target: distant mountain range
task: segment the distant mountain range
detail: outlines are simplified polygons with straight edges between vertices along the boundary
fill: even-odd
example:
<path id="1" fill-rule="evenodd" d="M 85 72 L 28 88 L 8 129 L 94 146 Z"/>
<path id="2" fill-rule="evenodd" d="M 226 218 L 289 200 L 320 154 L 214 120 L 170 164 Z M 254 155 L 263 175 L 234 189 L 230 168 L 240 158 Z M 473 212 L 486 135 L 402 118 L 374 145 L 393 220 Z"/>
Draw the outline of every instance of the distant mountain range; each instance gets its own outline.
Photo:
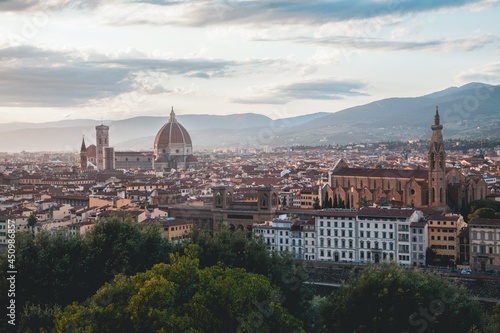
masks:
<path id="1" fill-rule="evenodd" d="M 249 113 L 223 116 L 211 115 L 177 115 L 177 119 L 190 133 L 195 150 L 199 148 L 234 147 L 276 146 L 343 144 L 351 142 L 375 142 L 391 140 L 429 139 L 436 106 L 439 106 L 444 138 L 484 138 L 500 136 L 500 87 L 481 83 L 470 83 L 460 87 L 453 87 L 423 96 L 410 98 L 389 98 L 350 108 L 335 113 L 319 112 L 301 116 L 274 120 L 264 115 Z M 42 123 L 24 123 L 20 122 L 0 124 L 0 151 L 7 152 L 24 151 L 74 151 L 79 149 L 83 135 L 88 145 L 95 142 L 95 127 L 100 121 L 84 119 Z M 116 121 L 104 121 L 110 128 L 110 143 L 118 150 L 152 149 L 155 135 L 160 128 L 168 121 L 168 117 L 156 117 L 142 116 Z"/>

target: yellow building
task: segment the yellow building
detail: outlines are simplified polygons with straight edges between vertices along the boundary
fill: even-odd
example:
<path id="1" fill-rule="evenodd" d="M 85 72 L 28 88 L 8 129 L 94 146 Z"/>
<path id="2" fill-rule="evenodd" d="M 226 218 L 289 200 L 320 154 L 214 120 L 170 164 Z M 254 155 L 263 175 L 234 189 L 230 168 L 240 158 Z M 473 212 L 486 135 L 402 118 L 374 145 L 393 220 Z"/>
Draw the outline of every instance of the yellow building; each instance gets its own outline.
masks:
<path id="1" fill-rule="evenodd" d="M 124 206 L 131 205 L 131 201 L 132 200 L 119 197 L 99 196 L 90 196 L 89 198 L 89 202 L 88 206 L 91 207 L 97 206 L 101 207 L 109 205 L 111 207 L 115 208 L 119 208 Z"/>
<path id="2" fill-rule="evenodd" d="M 462 216 L 453 214 L 443 215 L 436 214 L 438 215 L 431 215 L 428 219 L 428 243 L 430 248 L 436 251 L 442 261 L 447 262 L 451 264 L 455 264 L 458 257 L 459 245 L 459 241 L 458 236 L 460 232 L 466 225 Z"/>
<path id="3" fill-rule="evenodd" d="M 168 239 L 169 242 L 178 242 L 183 240 L 188 239 L 193 227 L 193 222 L 181 219 L 174 218 L 164 216 L 166 217 L 159 217 L 152 219 L 146 219 L 141 223 L 159 223 L 162 228 L 162 236 Z"/>

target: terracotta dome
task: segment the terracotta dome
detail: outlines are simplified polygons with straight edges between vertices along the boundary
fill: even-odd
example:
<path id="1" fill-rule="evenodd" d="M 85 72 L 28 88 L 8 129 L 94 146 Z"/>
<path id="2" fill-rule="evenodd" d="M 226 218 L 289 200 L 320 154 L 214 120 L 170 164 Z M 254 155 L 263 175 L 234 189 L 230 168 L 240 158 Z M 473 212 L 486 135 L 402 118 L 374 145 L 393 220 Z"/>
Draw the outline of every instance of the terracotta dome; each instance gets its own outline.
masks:
<path id="1" fill-rule="evenodd" d="M 178 144 L 193 145 L 189 134 L 183 126 L 177 122 L 173 109 L 171 110 L 169 122 L 162 127 L 157 134 L 154 143 L 154 148 L 162 147 L 166 147 L 172 144 Z"/>

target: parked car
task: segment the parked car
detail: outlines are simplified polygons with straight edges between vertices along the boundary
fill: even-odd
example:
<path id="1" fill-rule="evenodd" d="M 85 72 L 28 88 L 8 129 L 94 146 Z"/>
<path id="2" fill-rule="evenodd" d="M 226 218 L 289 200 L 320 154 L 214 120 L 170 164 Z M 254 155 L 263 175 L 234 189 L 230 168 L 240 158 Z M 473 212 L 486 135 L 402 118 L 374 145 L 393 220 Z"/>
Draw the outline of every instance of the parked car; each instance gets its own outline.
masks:
<path id="1" fill-rule="evenodd" d="M 461 274 L 471 274 L 471 269 L 469 268 L 465 268 L 461 270 Z"/>

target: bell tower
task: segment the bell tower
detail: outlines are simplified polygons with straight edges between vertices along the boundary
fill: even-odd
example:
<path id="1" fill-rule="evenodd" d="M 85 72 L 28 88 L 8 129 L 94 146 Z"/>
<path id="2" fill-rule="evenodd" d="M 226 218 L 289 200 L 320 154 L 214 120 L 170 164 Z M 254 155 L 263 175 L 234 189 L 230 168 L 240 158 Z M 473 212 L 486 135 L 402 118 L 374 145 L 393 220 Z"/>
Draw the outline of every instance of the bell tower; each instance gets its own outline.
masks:
<path id="1" fill-rule="evenodd" d="M 84 137 L 82 137 L 82 143 L 80 153 L 80 166 L 82 170 L 87 168 L 87 158 L 86 145 L 84 139 Z"/>
<path id="2" fill-rule="evenodd" d="M 109 126 L 103 125 L 101 120 L 101 124 L 95 127 L 96 129 L 96 164 L 98 170 L 105 170 L 104 159 L 104 150 L 109 147 Z"/>
<path id="3" fill-rule="evenodd" d="M 446 155 L 444 146 L 444 142 L 441 131 L 443 127 L 440 123 L 440 118 L 437 105 L 436 107 L 436 112 L 434 118 L 434 124 L 431 126 L 432 134 L 430 142 L 428 155 L 429 171 L 428 179 L 429 189 L 429 207 L 446 207 Z"/>

